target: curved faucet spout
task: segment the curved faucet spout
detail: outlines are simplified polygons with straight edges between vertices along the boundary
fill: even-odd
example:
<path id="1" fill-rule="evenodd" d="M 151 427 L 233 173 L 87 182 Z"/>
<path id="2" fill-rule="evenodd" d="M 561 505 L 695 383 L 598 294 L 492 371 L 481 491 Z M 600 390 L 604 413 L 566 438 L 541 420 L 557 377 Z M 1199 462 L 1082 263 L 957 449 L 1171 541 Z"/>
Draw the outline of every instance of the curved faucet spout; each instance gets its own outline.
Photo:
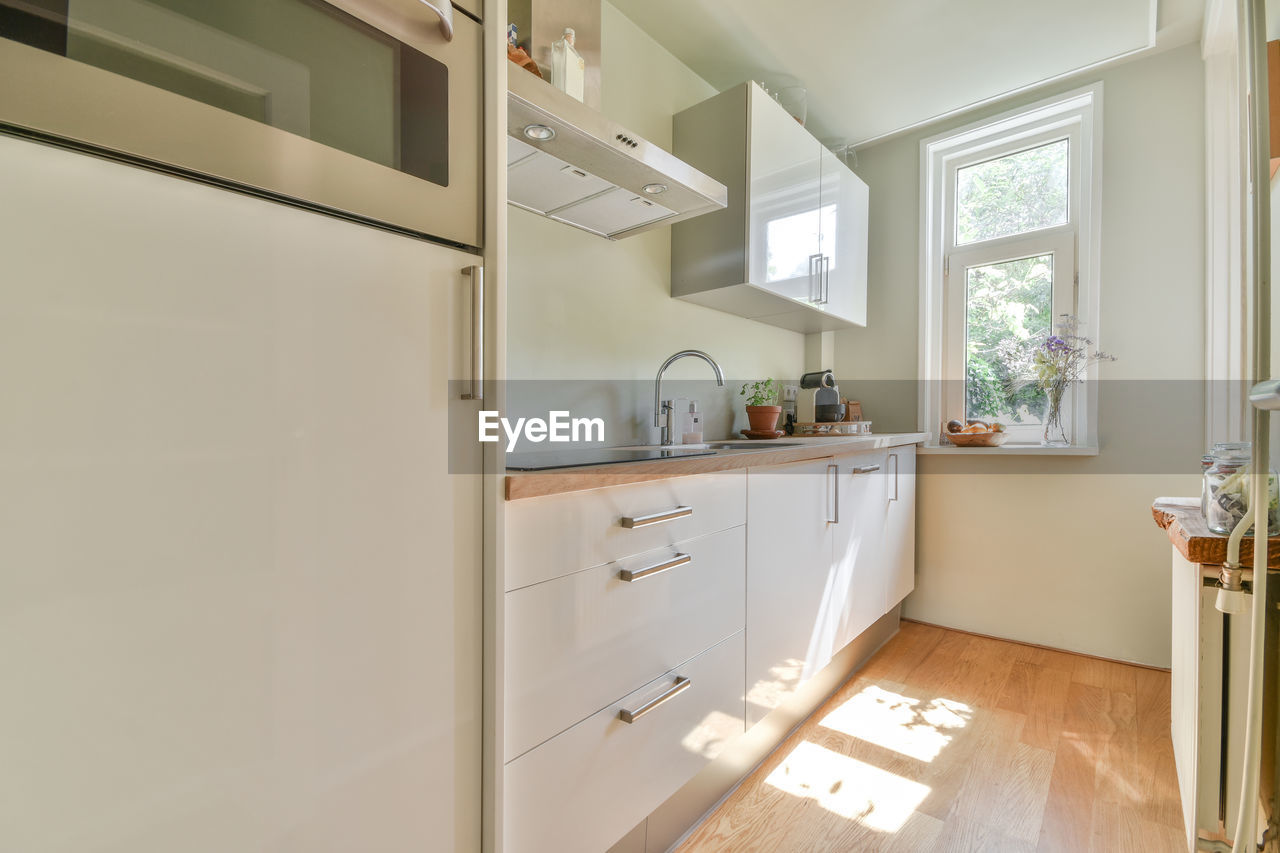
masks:
<path id="1" fill-rule="evenodd" d="M 690 349 L 678 352 L 666 359 L 659 369 L 655 380 L 654 403 L 654 427 L 661 427 L 661 443 L 668 446 L 673 442 L 668 423 L 664 422 L 664 417 L 669 411 L 671 407 L 670 401 L 663 401 L 661 393 L 661 383 L 666 369 L 677 360 L 687 357 L 697 357 L 707 362 L 713 368 L 718 386 L 723 387 L 725 383 L 723 371 L 716 361 L 704 351 Z"/>

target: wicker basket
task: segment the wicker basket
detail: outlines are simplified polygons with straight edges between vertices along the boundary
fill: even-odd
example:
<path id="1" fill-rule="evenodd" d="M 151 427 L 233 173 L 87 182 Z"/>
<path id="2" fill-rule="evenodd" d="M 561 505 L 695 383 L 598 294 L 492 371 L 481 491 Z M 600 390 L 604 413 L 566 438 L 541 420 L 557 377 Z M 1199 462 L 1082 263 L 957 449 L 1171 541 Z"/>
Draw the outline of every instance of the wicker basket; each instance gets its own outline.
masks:
<path id="1" fill-rule="evenodd" d="M 947 432 L 944 424 L 942 431 L 942 436 L 953 445 L 960 447 L 997 447 L 1003 444 L 1008 438 L 1008 432 L 966 433 L 951 433 Z"/>

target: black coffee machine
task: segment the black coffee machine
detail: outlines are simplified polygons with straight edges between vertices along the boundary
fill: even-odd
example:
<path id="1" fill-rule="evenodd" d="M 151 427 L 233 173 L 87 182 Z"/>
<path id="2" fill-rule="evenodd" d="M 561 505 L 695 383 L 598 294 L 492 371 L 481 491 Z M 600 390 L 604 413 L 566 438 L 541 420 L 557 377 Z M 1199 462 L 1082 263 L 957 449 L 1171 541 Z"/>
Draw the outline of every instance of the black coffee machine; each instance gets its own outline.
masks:
<path id="1" fill-rule="evenodd" d="M 798 396 L 796 419 L 798 423 L 830 423 L 844 420 L 846 413 L 846 407 L 842 400 L 831 369 L 803 374 L 800 383 L 800 392 Z"/>

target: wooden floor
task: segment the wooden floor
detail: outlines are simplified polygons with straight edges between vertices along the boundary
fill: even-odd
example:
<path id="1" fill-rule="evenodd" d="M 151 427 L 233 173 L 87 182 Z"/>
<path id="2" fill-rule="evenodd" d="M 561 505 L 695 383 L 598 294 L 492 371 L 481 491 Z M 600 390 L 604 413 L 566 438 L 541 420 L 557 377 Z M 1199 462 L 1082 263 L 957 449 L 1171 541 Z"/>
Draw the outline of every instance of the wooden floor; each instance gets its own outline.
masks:
<path id="1" fill-rule="evenodd" d="M 1169 726 L 1170 678 L 1166 673 L 904 622 L 900 633 L 733 793 L 680 848 L 681 853 L 712 851 L 957 851 L 1054 851 L 1107 853 L 1185 851 Z"/>

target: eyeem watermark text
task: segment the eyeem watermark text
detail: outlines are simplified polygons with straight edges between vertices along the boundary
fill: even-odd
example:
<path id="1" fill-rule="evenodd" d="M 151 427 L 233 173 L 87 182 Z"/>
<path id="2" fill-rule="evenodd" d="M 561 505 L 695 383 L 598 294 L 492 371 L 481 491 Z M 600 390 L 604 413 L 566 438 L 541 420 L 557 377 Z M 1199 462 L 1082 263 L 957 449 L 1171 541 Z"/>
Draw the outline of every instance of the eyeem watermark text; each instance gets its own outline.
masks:
<path id="1" fill-rule="evenodd" d="M 569 411 L 550 411 L 546 420 L 539 418 L 516 418 L 514 425 L 497 411 L 479 411 L 478 438 L 481 443 L 494 443 L 500 440 L 499 428 L 506 435 L 507 443 L 506 452 L 512 453 L 522 435 L 528 442 L 537 443 L 548 441 L 558 443 L 604 441 L 604 422 L 602 418 L 573 418 Z"/>

